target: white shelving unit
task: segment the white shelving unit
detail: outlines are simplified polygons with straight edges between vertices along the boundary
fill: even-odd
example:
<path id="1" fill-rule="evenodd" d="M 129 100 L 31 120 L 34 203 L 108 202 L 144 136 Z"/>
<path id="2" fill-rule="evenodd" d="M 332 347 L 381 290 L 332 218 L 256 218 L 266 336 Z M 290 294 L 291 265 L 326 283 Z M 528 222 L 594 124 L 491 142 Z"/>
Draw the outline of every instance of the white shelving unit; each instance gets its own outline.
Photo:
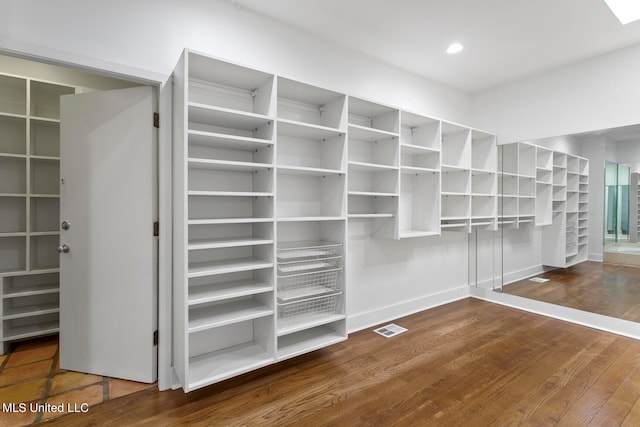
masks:
<path id="1" fill-rule="evenodd" d="M 59 332 L 59 266 L 57 249 L 59 238 L 59 178 L 60 174 L 59 99 L 61 95 L 77 93 L 75 87 L 11 75 L 0 75 L 0 218 L 0 289 L 2 300 L 0 339 L 4 353 L 9 342 Z"/>
<path id="2" fill-rule="evenodd" d="M 299 239 L 336 242 L 342 257 L 345 240 L 347 211 L 346 178 L 347 167 L 346 154 L 347 115 L 345 95 L 304 84 L 186 50 L 175 70 L 174 180 L 174 367 L 178 380 L 185 391 L 190 391 L 335 342 L 346 339 L 345 288 L 342 258 L 337 269 L 331 312 L 324 303 L 308 308 L 304 316 L 299 314 L 305 300 L 328 296 L 308 289 L 294 293 L 288 287 L 293 273 L 282 279 L 282 263 L 276 261 L 276 247 Z M 326 270 L 310 263 L 313 274 Z"/>
<path id="3" fill-rule="evenodd" d="M 402 111 L 400 118 L 401 127 L 400 150 L 400 198 L 398 232 L 397 238 L 432 236 L 440 234 L 440 202 L 441 132 L 440 121 Z"/>
<path id="4" fill-rule="evenodd" d="M 348 218 L 352 220 L 372 220 L 372 231 L 375 236 L 381 238 L 392 238 L 396 236 L 398 224 L 399 176 L 399 110 L 354 97 L 348 97 Z"/>
<path id="5" fill-rule="evenodd" d="M 441 231 L 471 231 L 471 221 L 472 211 L 471 207 L 472 185 L 472 141 L 470 128 L 446 122 L 441 122 Z"/>
<path id="6" fill-rule="evenodd" d="M 343 94 L 283 78 L 278 78 L 277 105 L 278 126 L 277 185 L 276 199 L 278 260 L 277 269 L 277 345 L 277 360 L 287 359 L 346 339 L 345 293 L 343 263 L 343 248 L 346 242 L 347 198 L 347 154 L 346 139 L 348 124 L 347 96 Z M 366 181 L 366 177 L 362 181 L 354 184 L 359 196 L 378 191 L 377 182 Z M 368 128 L 362 123 L 362 132 L 375 132 L 375 128 Z M 370 163 L 363 162 L 365 169 Z"/>
<path id="7" fill-rule="evenodd" d="M 543 238 L 542 265 L 564 268 L 586 260 L 588 255 L 587 243 L 588 239 L 588 159 L 560 152 L 554 151 L 552 158 L 553 167 L 552 190 L 552 220 L 551 225 L 543 228 Z"/>
<path id="8" fill-rule="evenodd" d="M 175 70 L 174 187 L 175 202 L 174 211 L 175 279 L 174 298 L 174 369 L 186 392 L 271 363 L 275 360 L 275 220 L 275 113 L 276 105 L 275 76 L 186 51 Z"/>
<path id="9" fill-rule="evenodd" d="M 472 157 L 471 180 L 471 229 L 497 230 L 498 203 L 498 176 L 497 172 L 498 168 L 498 161 L 496 139 L 494 135 L 473 129 L 471 131 L 471 151 Z"/>
<path id="10" fill-rule="evenodd" d="M 540 227 L 552 224 L 553 188 L 553 151 L 543 147 L 535 146 L 536 156 L 536 174 L 535 225 Z"/>
<path id="11" fill-rule="evenodd" d="M 630 212 L 629 225 L 630 229 L 629 233 L 630 237 L 630 242 L 636 243 L 640 241 L 640 174 L 636 173 L 631 173 L 630 178 Z M 585 198 L 580 194 L 581 200 Z"/>

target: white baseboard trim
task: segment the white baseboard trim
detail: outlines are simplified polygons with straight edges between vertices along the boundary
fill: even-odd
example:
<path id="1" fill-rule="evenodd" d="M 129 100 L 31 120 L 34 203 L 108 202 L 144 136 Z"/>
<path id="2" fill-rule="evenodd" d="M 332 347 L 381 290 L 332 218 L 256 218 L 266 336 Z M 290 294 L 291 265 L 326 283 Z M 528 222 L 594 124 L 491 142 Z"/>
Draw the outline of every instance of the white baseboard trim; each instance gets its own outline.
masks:
<path id="1" fill-rule="evenodd" d="M 469 286 L 465 285 L 457 288 L 425 296 L 418 299 L 414 299 L 382 307 L 366 312 L 350 315 L 347 319 L 347 332 L 351 333 L 387 322 L 422 311 L 469 297 Z"/>
<path id="2" fill-rule="evenodd" d="M 556 305 L 548 303 L 479 288 L 470 288 L 470 296 L 476 298 L 506 306 L 588 327 L 635 339 L 640 340 L 640 323 L 619 319 L 566 307 Z"/>
<path id="3" fill-rule="evenodd" d="M 501 277 L 497 277 L 492 280 L 493 279 L 488 279 L 481 281 L 477 282 L 477 286 L 486 289 L 491 290 L 495 288 L 499 288 L 500 287 Z"/>
<path id="4" fill-rule="evenodd" d="M 534 266 L 528 267 L 527 268 L 507 273 L 504 274 L 503 281 L 504 285 L 505 285 L 521 280 L 541 274 L 545 271 L 542 265 L 538 265 Z"/>
<path id="5" fill-rule="evenodd" d="M 591 261 L 599 262 L 603 262 L 603 253 L 597 254 L 590 253 L 588 256 L 588 260 Z"/>

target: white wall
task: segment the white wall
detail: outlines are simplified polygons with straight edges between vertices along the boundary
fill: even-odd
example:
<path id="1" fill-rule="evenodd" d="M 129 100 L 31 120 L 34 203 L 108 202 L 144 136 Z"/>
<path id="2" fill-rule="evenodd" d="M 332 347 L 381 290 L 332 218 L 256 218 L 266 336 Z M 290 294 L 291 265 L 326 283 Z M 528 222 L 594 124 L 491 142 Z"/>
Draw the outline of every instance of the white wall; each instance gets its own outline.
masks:
<path id="1" fill-rule="evenodd" d="M 400 107 L 404 109 L 461 123 L 469 123 L 471 116 L 471 100 L 468 94 L 430 81 L 340 46 L 309 35 L 271 19 L 237 7 L 226 1 L 204 0 L 173 1 L 163 0 L 114 0 L 106 2 L 89 2 L 85 0 L 59 0 L 55 2 L 38 2 L 37 8 L 32 1 L 9 0 L 4 2 L 0 25 L 0 50 L 19 52 L 115 72 L 129 73 L 141 78 L 162 79 L 170 74 L 182 50 L 186 47 L 287 77 Z M 367 226 L 355 222 L 350 231 L 348 309 L 351 316 L 349 328 L 356 329 L 425 307 L 467 289 L 467 235 L 463 233 L 398 242 L 372 240 L 361 228 Z"/>
<path id="2" fill-rule="evenodd" d="M 473 121 L 475 126 L 487 128 L 497 133 L 500 143 L 536 139 L 635 124 L 640 121 L 640 44 L 631 47 L 506 84 L 475 94 L 472 99 Z"/>

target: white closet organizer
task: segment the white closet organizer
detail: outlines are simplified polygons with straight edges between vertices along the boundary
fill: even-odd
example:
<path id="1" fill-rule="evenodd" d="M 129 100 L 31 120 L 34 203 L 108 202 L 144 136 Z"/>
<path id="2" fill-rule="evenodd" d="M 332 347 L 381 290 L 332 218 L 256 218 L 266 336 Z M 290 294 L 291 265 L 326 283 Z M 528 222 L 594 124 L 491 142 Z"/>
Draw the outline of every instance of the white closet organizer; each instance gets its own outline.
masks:
<path id="1" fill-rule="evenodd" d="M 348 102 L 348 218 L 353 219 L 370 219 L 372 223 L 372 235 L 381 238 L 396 238 L 398 229 L 399 171 L 399 110 L 350 96 Z"/>
<path id="2" fill-rule="evenodd" d="M 441 230 L 448 230 L 471 231 L 471 196 L 472 192 L 471 177 L 472 158 L 471 145 L 471 129 L 447 122 L 442 122 L 441 127 L 442 142 L 441 149 L 442 160 L 441 167 L 442 176 L 441 199 Z"/>
<path id="3" fill-rule="evenodd" d="M 278 249 L 277 254 L 277 361 L 292 357 L 347 339 L 343 263 L 343 248 L 346 238 L 347 201 L 346 182 L 347 163 L 346 158 L 347 111 L 346 95 L 283 78 L 277 78 L 277 185 L 276 200 Z"/>
<path id="4" fill-rule="evenodd" d="M 275 325 L 274 256 L 275 240 L 274 201 L 275 76 L 185 51 L 175 71 L 174 96 L 176 125 L 174 129 L 174 242 L 175 246 L 174 281 L 174 369 L 186 392 L 268 364 L 275 360 Z"/>
<path id="5" fill-rule="evenodd" d="M 640 182 L 639 178 L 640 174 L 636 173 L 631 173 L 630 178 L 630 212 L 629 225 L 630 229 L 629 233 L 631 242 L 636 243 L 640 240 Z M 586 198 L 581 194 L 581 199 L 585 200 Z"/>
<path id="6" fill-rule="evenodd" d="M 565 268 L 586 260 L 588 255 L 587 249 L 588 231 L 588 159 L 560 152 L 553 151 L 552 224 L 544 228 L 542 242 L 543 250 L 542 265 Z"/>
<path id="7" fill-rule="evenodd" d="M 59 129 L 59 96 L 77 92 L 74 87 L 10 75 L 0 75 L 0 218 L 0 289 L 2 300 L 0 338 L 4 354 L 10 341 L 34 337 L 59 332 L 59 268 L 57 248 L 59 239 L 59 197 L 60 152 Z"/>
<path id="8" fill-rule="evenodd" d="M 471 133 L 471 153 L 472 157 L 471 180 L 471 229 L 476 229 L 497 230 L 497 204 L 498 200 L 497 193 L 497 153 L 496 140 L 495 136 L 472 128 Z"/>
<path id="9" fill-rule="evenodd" d="M 400 196 L 398 238 L 440 235 L 440 200 L 441 130 L 440 121 L 403 111 L 400 116 L 401 129 L 400 148 Z"/>
<path id="10" fill-rule="evenodd" d="M 537 176 L 538 172 L 536 160 L 537 156 L 536 146 L 525 143 L 515 143 L 501 146 L 498 159 L 500 169 L 499 184 L 499 224 L 508 228 L 519 228 L 537 225 L 539 215 L 543 219 L 543 204 L 538 202 L 538 190 L 542 191 L 543 187 L 538 185 Z M 551 207 L 547 203 L 546 208 Z"/>

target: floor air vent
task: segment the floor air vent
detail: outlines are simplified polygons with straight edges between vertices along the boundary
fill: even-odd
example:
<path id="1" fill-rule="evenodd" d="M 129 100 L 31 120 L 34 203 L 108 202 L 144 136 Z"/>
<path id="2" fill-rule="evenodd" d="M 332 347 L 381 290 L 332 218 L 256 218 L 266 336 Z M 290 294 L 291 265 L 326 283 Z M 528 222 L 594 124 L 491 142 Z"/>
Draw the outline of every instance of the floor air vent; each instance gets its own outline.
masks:
<path id="1" fill-rule="evenodd" d="M 408 330 L 395 324 L 390 324 L 376 329 L 373 331 L 388 338 L 392 337 Z"/>
<path id="2" fill-rule="evenodd" d="M 549 281 L 549 279 L 538 277 L 533 277 L 535 278 L 531 278 L 528 280 L 539 283 L 543 283 Z"/>

